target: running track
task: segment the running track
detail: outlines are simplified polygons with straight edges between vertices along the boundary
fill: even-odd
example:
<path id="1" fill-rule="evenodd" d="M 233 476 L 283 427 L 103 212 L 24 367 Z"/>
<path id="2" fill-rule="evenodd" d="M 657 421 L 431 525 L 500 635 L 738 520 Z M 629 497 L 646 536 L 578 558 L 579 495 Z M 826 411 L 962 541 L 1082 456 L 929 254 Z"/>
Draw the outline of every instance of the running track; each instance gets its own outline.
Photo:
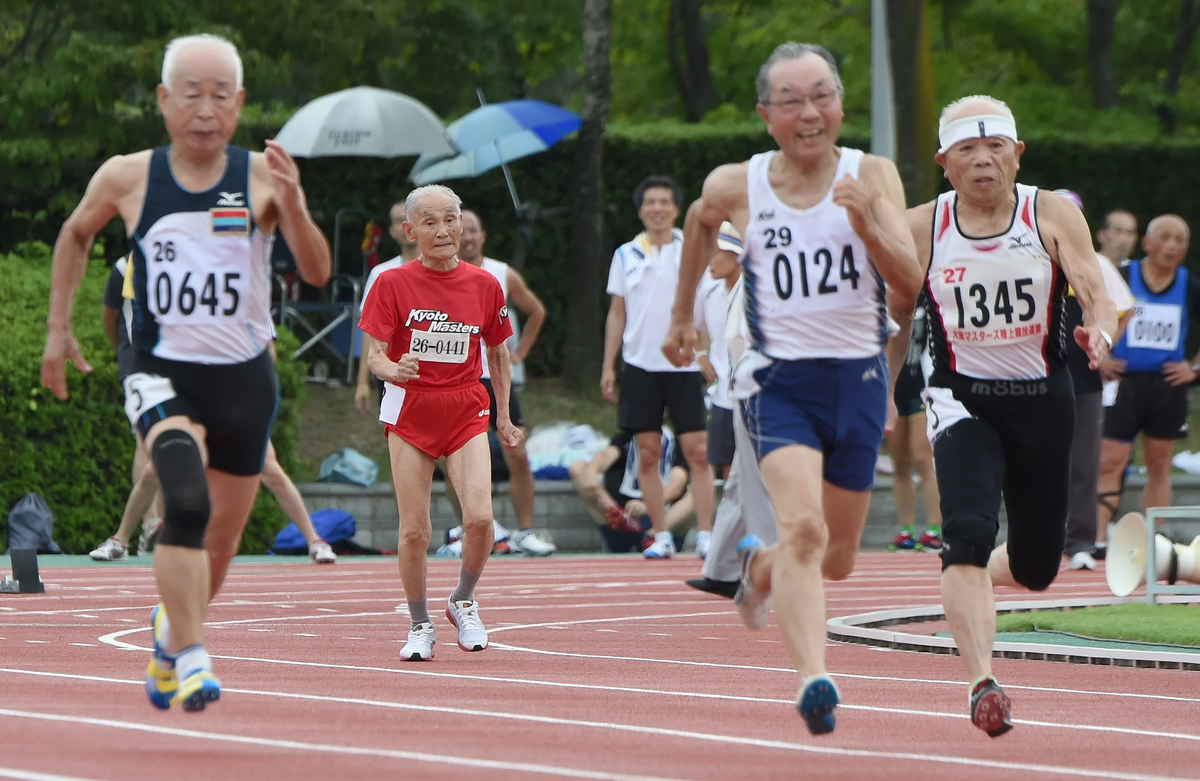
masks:
<path id="1" fill-rule="evenodd" d="M 733 779 L 752 778 L 889 779 L 1200 778 L 1200 673 L 997 659 L 996 673 L 1014 700 L 1017 729 L 995 741 L 970 726 L 959 659 L 830 643 L 827 658 L 845 699 L 835 734 L 812 738 L 790 705 L 798 686 L 775 624 L 756 634 L 741 627 L 729 602 L 692 591 L 681 582 L 699 569 L 690 555 L 668 563 L 621 557 L 527 559 L 493 557 L 477 592 L 493 646 L 482 654 L 461 652 L 443 612 L 434 609 L 452 587 L 458 563 L 430 562 L 431 609 L 440 634 L 434 661 L 402 664 L 397 656 L 407 625 L 394 559 L 346 559 L 323 569 L 306 563 L 236 565 L 211 611 L 207 644 L 225 688 L 225 698 L 202 714 L 153 711 L 140 688 L 150 637 L 145 621 L 155 600 L 151 570 L 142 567 L 45 569 L 46 595 L 0 597 L 0 779 L 128 781 L 171 779 L 366 779 L 431 778 Z M 850 580 L 827 587 L 831 615 L 938 603 L 938 560 L 932 555 L 866 553 Z M 1045 598 L 1105 595 L 1102 574 L 1063 572 Z M 1021 598 L 1021 591 L 1001 589 L 997 599 Z"/>

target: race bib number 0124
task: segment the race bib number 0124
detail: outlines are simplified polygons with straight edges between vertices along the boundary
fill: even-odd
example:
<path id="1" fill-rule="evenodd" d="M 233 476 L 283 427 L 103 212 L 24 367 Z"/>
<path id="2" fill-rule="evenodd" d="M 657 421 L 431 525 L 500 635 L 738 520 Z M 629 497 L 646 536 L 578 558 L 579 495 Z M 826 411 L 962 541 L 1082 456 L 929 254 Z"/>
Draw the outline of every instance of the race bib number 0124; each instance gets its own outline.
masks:
<path id="1" fill-rule="evenodd" d="M 409 352 L 415 355 L 422 361 L 459 364 L 466 362 L 469 351 L 471 334 L 467 333 L 416 331 L 412 331 Z"/>

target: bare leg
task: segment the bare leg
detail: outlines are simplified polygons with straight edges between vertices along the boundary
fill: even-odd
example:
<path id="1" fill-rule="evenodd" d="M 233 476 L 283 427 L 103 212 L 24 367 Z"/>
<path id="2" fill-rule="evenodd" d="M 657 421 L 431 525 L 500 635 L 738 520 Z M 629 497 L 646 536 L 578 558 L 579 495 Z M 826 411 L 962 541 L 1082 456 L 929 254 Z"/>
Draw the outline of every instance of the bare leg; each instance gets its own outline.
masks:
<path id="1" fill-rule="evenodd" d="M 996 618 L 992 582 L 987 568 L 958 564 L 947 567 L 942 574 L 941 587 L 944 609 L 951 632 L 964 663 L 970 681 L 991 675 L 991 660 L 995 637 Z"/>
<path id="2" fill-rule="evenodd" d="M 1153 507 L 1166 507 L 1172 504 L 1172 489 L 1170 479 L 1171 462 L 1174 441 L 1143 436 L 1143 445 L 1147 479 L 1143 494 L 1142 504 L 1143 510 Z"/>
<path id="3" fill-rule="evenodd" d="M 595 522 L 601 524 L 606 523 L 603 512 L 618 504 L 603 487 L 599 475 L 588 460 L 579 460 L 569 465 L 568 471 L 577 494 L 581 499 Z"/>
<path id="4" fill-rule="evenodd" d="M 657 431 L 637 433 L 635 437 L 638 454 L 638 481 L 642 496 L 652 527 L 652 533 L 666 532 L 665 508 L 659 464 L 661 456 L 661 433 Z"/>
<path id="5" fill-rule="evenodd" d="M 693 496 L 697 527 L 700 531 L 711 531 L 713 515 L 714 485 L 713 471 L 707 460 L 707 431 L 696 431 L 683 434 L 679 437 L 684 456 L 688 464 L 691 481 L 689 493 Z"/>
<path id="6" fill-rule="evenodd" d="M 1122 478 L 1133 450 L 1133 443 L 1106 438 L 1101 442 L 1101 457 L 1098 492 L 1101 496 L 1097 508 L 1097 534 L 1096 539 L 1098 543 L 1105 543 L 1107 538 L 1107 527 L 1113 519 L 1117 497 L 1104 497 L 1105 494 L 1114 494 L 1121 490 L 1123 482 Z M 1106 507 L 1106 500 L 1111 506 Z"/>
<path id="7" fill-rule="evenodd" d="M 232 559 L 237 554 L 241 537 L 252 510 L 260 486 L 260 476 L 236 476 L 209 468 L 207 472 L 212 513 L 205 539 L 205 547 L 209 558 L 210 580 L 210 590 L 208 601 L 212 600 L 222 586 Z M 168 611 L 172 621 L 174 627 L 174 616 Z"/>
<path id="8" fill-rule="evenodd" d="M 262 477 L 262 481 L 275 497 L 281 508 L 302 533 L 307 543 L 311 544 L 319 539 L 301 495 L 293 482 L 279 464 L 273 444 L 269 442 Z"/>
<path id="9" fill-rule="evenodd" d="M 448 477 L 448 470 L 447 461 L 444 457 L 435 462 L 440 468 L 444 477 L 444 494 L 453 512 L 460 522 L 462 521 L 462 509 L 452 481 Z"/>
<path id="10" fill-rule="evenodd" d="M 493 549 L 493 512 L 491 492 L 491 453 L 487 433 L 472 438 L 462 447 L 447 457 L 448 476 L 458 494 L 463 512 L 463 526 L 462 567 L 472 573 L 481 573 Z"/>
<path id="11" fill-rule="evenodd" d="M 128 543 L 134 529 L 156 502 L 158 494 L 158 481 L 152 465 L 147 459 L 140 477 L 130 493 L 115 537 L 128 547 Z"/>
<path id="12" fill-rule="evenodd" d="M 503 454 L 509 473 L 509 483 L 510 497 L 517 520 L 519 529 L 532 529 L 532 524 L 535 488 L 534 479 L 525 447 L 524 438 L 515 449 L 503 448 Z M 522 433 L 526 430 L 521 427 Z"/>
<path id="13" fill-rule="evenodd" d="M 412 603 L 426 598 L 426 582 L 428 549 L 432 532 L 429 510 L 434 459 L 414 446 L 393 433 L 388 433 L 388 439 L 392 472 L 399 512 L 399 542 L 398 561 L 399 573 L 406 599 Z"/>
<path id="14" fill-rule="evenodd" d="M 157 588 L 171 622 L 171 647 L 166 649 L 171 655 L 180 649 L 203 643 L 203 621 L 209 593 L 209 565 L 206 550 L 172 545 L 159 544 L 154 560 L 154 565 Z M 204 428 L 184 416 L 173 416 L 160 421 L 151 428 L 146 439 L 147 450 L 151 449 L 157 438 L 163 431 L 180 430 L 190 434 L 198 446 L 203 460 L 207 462 Z"/>

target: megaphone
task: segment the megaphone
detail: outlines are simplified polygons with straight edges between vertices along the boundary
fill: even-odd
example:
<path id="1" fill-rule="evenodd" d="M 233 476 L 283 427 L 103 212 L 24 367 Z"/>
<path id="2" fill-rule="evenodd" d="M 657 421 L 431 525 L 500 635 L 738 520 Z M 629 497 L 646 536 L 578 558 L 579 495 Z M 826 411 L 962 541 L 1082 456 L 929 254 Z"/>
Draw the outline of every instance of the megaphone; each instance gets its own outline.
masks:
<path id="1" fill-rule="evenodd" d="M 1142 513 L 1130 512 L 1117 523 L 1110 538 L 1105 567 L 1106 581 L 1113 594 L 1119 597 L 1127 597 L 1144 581 L 1146 566 L 1145 552 L 1146 538 L 1146 522 Z M 1166 580 L 1172 585 L 1178 581 L 1200 582 L 1200 536 L 1196 537 L 1188 547 L 1175 543 L 1162 534 L 1155 534 L 1155 562 L 1158 580 Z"/>

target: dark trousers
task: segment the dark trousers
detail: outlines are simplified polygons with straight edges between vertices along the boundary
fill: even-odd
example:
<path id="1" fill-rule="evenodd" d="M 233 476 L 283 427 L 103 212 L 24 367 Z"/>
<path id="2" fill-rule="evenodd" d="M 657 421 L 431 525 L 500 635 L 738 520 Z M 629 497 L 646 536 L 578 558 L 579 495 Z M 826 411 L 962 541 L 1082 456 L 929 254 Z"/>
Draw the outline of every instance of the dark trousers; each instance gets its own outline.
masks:
<path id="1" fill-rule="evenodd" d="M 1072 442 L 1069 505 L 1065 554 L 1070 556 L 1082 551 L 1089 551 L 1095 544 L 1097 525 L 1097 492 L 1103 413 L 1101 391 L 1075 395 L 1076 425 Z"/>

